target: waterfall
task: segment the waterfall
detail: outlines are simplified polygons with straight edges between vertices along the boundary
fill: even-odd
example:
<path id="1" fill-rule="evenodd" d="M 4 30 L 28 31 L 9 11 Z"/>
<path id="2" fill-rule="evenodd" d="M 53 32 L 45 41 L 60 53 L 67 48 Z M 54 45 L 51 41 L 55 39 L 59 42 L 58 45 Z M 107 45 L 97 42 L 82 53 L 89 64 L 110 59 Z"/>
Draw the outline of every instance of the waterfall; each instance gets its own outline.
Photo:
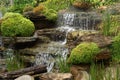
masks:
<path id="1" fill-rule="evenodd" d="M 58 14 L 59 15 L 58 22 L 58 27 L 56 29 L 62 32 L 65 32 L 66 33 L 66 38 L 67 36 L 68 32 L 74 31 L 77 30 L 95 30 L 96 25 L 97 21 L 99 21 L 98 15 L 95 14 L 97 13 L 87 12 L 67 12 Z M 61 59 L 62 59 L 66 60 L 67 56 L 69 53 L 68 49 L 65 46 L 65 45 L 67 41 L 67 40 L 65 37 L 64 41 L 62 40 L 61 42 L 60 40 L 58 41 L 51 42 L 46 45 L 48 46 L 41 46 L 41 48 L 45 48 L 38 51 L 40 51 L 39 54 L 36 55 L 35 60 L 36 58 L 35 63 L 35 65 L 39 65 L 42 64 L 47 66 L 47 70 L 48 72 L 52 71 L 53 68 L 58 60 L 59 60 L 58 57 Z"/>

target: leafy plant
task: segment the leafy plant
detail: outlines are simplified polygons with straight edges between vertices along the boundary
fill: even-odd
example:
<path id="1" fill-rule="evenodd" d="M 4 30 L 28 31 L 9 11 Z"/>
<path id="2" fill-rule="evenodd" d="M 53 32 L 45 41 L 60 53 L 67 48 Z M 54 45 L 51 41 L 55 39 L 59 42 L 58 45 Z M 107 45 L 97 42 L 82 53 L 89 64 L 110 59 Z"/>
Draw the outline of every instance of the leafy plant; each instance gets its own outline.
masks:
<path id="1" fill-rule="evenodd" d="M 25 18 L 21 15 L 18 13 L 6 13 L 4 17 L 3 16 L 3 20 L 1 26 L 1 31 L 3 36 L 12 36 L 10 37 L 17 36 L 31 36 L 33 33 L 35 29 L 34 25 L 30 20 Z"/>
<path id="2" fill-rule="evenodd" d="M 96 44 L 92 42 L 84 42 L 80 44 L 73 49 L 69 58 L 68 57 L 68 62 L 74 64 L 86 63 L 90 63 L 98 52 L 99 52 L 100 49 L 98 48 L 97 44 Z"/>

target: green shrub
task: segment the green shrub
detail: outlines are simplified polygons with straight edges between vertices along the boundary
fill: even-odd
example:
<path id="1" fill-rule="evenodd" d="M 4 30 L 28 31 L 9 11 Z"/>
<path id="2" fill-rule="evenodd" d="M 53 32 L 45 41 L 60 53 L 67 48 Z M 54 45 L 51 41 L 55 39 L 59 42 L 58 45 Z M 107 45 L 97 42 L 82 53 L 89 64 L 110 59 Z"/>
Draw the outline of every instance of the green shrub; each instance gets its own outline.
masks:
<path id="1" fill-rule="evenodd" d="M 10 18 L 23 18 L 23 16 L 21 15 L 22 14 L 16 13 L 9 12 L 5 14 L 2 19 L 5 19 L 3 20 Z"/>
<path id="2" fill-rule="evenodd" d="M 68 62 L 74 64 L 84 63 L 88 63 L 92 61 L 95 55 L 99 52 L 99 48 L 98 48 L 97 44 L 96 44 L 92 42 L 84 42 L 80 44 L 75 48 L 73 49 L 69 58 L 68 57 Z"/>
<path id="3" fill-rule="evenodd" d="M 25 36 L 23 37 L 27 36 L 31 36 L 33 33 L 35 29 L 34 25 L 30 20 L 23 17 L 21 17 L 23 16 L 17 13 L 6 13 L 4 17 L 3 16 L 3 20 L 1 26 L 1 32 L 3 36 L 13 37 L 14 36 Z"/>
<path id="4" fill-rule="evenodd" d="M 112 57 L 113 61 L 115 61 L 120 62 L 120 32 L 116 37 L 115 36 L 113 40 L 115 41 L 112 43 L 112 49 L 111 47 L 112 53 Z"/>

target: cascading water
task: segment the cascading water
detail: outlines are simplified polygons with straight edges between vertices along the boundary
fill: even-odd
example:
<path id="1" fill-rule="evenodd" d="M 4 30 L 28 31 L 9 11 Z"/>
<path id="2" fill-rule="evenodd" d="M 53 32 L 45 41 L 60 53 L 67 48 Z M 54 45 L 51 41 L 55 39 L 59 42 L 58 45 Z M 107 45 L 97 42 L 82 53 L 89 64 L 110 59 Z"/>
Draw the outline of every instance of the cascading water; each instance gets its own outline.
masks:
<path id="1" fill-rule="evenodd" d="M 37 53 L 35 60 L 36 58 L 35 63 L 37 65 L 38 65 L 42 64 L 47 66 L 47 71 L 50 72 L 54 66 L 57 58 L 59 57 L 62 58 L 66 59 L 68 53 L 68 49 L 63 45 L 62 46 L 61 42 L 52 42 L 48 44 L 40 47 L 44 48 L 46 49 L 42 49 L 42 50 L 38 55 Z"/>
<path id="2" fill-rule="evenodd" d="M 68 27 L 76 29 L 75 28 L 77 29 L 84 30 L 95 30 L 96 28 L 96 24 L 100 22 L 101 17 L 97 14 L 95 13 L 97 12 L 64 12 L 66 13 L 59 14 L 59 17 L 58 22 L 60 22 L 59 25 L 59 27 L 65 27 L 63 28 Z"/>
<path id="3" fill-rule="evenodd" d="M 66 13 L 59 14 L 58 23 L 58 27 L 56 29 L 62 32 L 66 32 L 66 37 L 68 33 L 68 32 L 73 31 L 80 29 L 81 30 L 95 30 L 96 24 L 96 23 L 100 21 L 99 19 L 100 18 L 96 16 L 99 16 L 95 14 L 97 13 L 87 12 L 64 12 Z M 67 48 L 65 46 L 67 40 L 65 37 L 64 41 L 59 41 L 61 40 L 54 42 L 56 41 L 48 43 L 46 46 L 42 46 L 40 47 L 45 49 L 39 50 L 40 51 L 38 55 L 37 53 L 35 60 L 36 58 L 35 63 L 37 65 L 42 64 L 47 66 L 48 73 L 49 72 L 50 72 L 54 66 L 56 61 L 58 57 L 61 58 L 63 58 L 65 61 L 69 52 Z"/>

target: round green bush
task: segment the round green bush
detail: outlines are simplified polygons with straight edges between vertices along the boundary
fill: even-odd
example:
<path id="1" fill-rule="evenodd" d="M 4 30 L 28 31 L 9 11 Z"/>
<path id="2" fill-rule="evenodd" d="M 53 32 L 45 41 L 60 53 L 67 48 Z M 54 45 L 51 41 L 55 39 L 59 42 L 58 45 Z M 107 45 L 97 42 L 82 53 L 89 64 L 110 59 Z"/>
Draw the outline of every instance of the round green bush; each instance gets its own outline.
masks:
<path id="1" fill-rule="evenodd" d="M 24 18 L 21 14 L 17 13 L 6 13 L 4 17 L 3 16 L 3 21 L 1 25 L 1 32 L 3 36 L 11 37 L 16 36 L 23 36 L 21 37 L 31 36 L 33 33 L 35 29 L 34 24 L 28 19 Z"/>
<path id="2" fill-rule="evenodd" d="M 80 44 L 75 48 L 73 49 L 69 58 L 68 57 L 68 62 L 72 64 L 86 63 L 90 63 L 93 59 L 95 56 L 99 51 L 100 50 L 96 43 L 90 42 L 84 42 Z"/>

